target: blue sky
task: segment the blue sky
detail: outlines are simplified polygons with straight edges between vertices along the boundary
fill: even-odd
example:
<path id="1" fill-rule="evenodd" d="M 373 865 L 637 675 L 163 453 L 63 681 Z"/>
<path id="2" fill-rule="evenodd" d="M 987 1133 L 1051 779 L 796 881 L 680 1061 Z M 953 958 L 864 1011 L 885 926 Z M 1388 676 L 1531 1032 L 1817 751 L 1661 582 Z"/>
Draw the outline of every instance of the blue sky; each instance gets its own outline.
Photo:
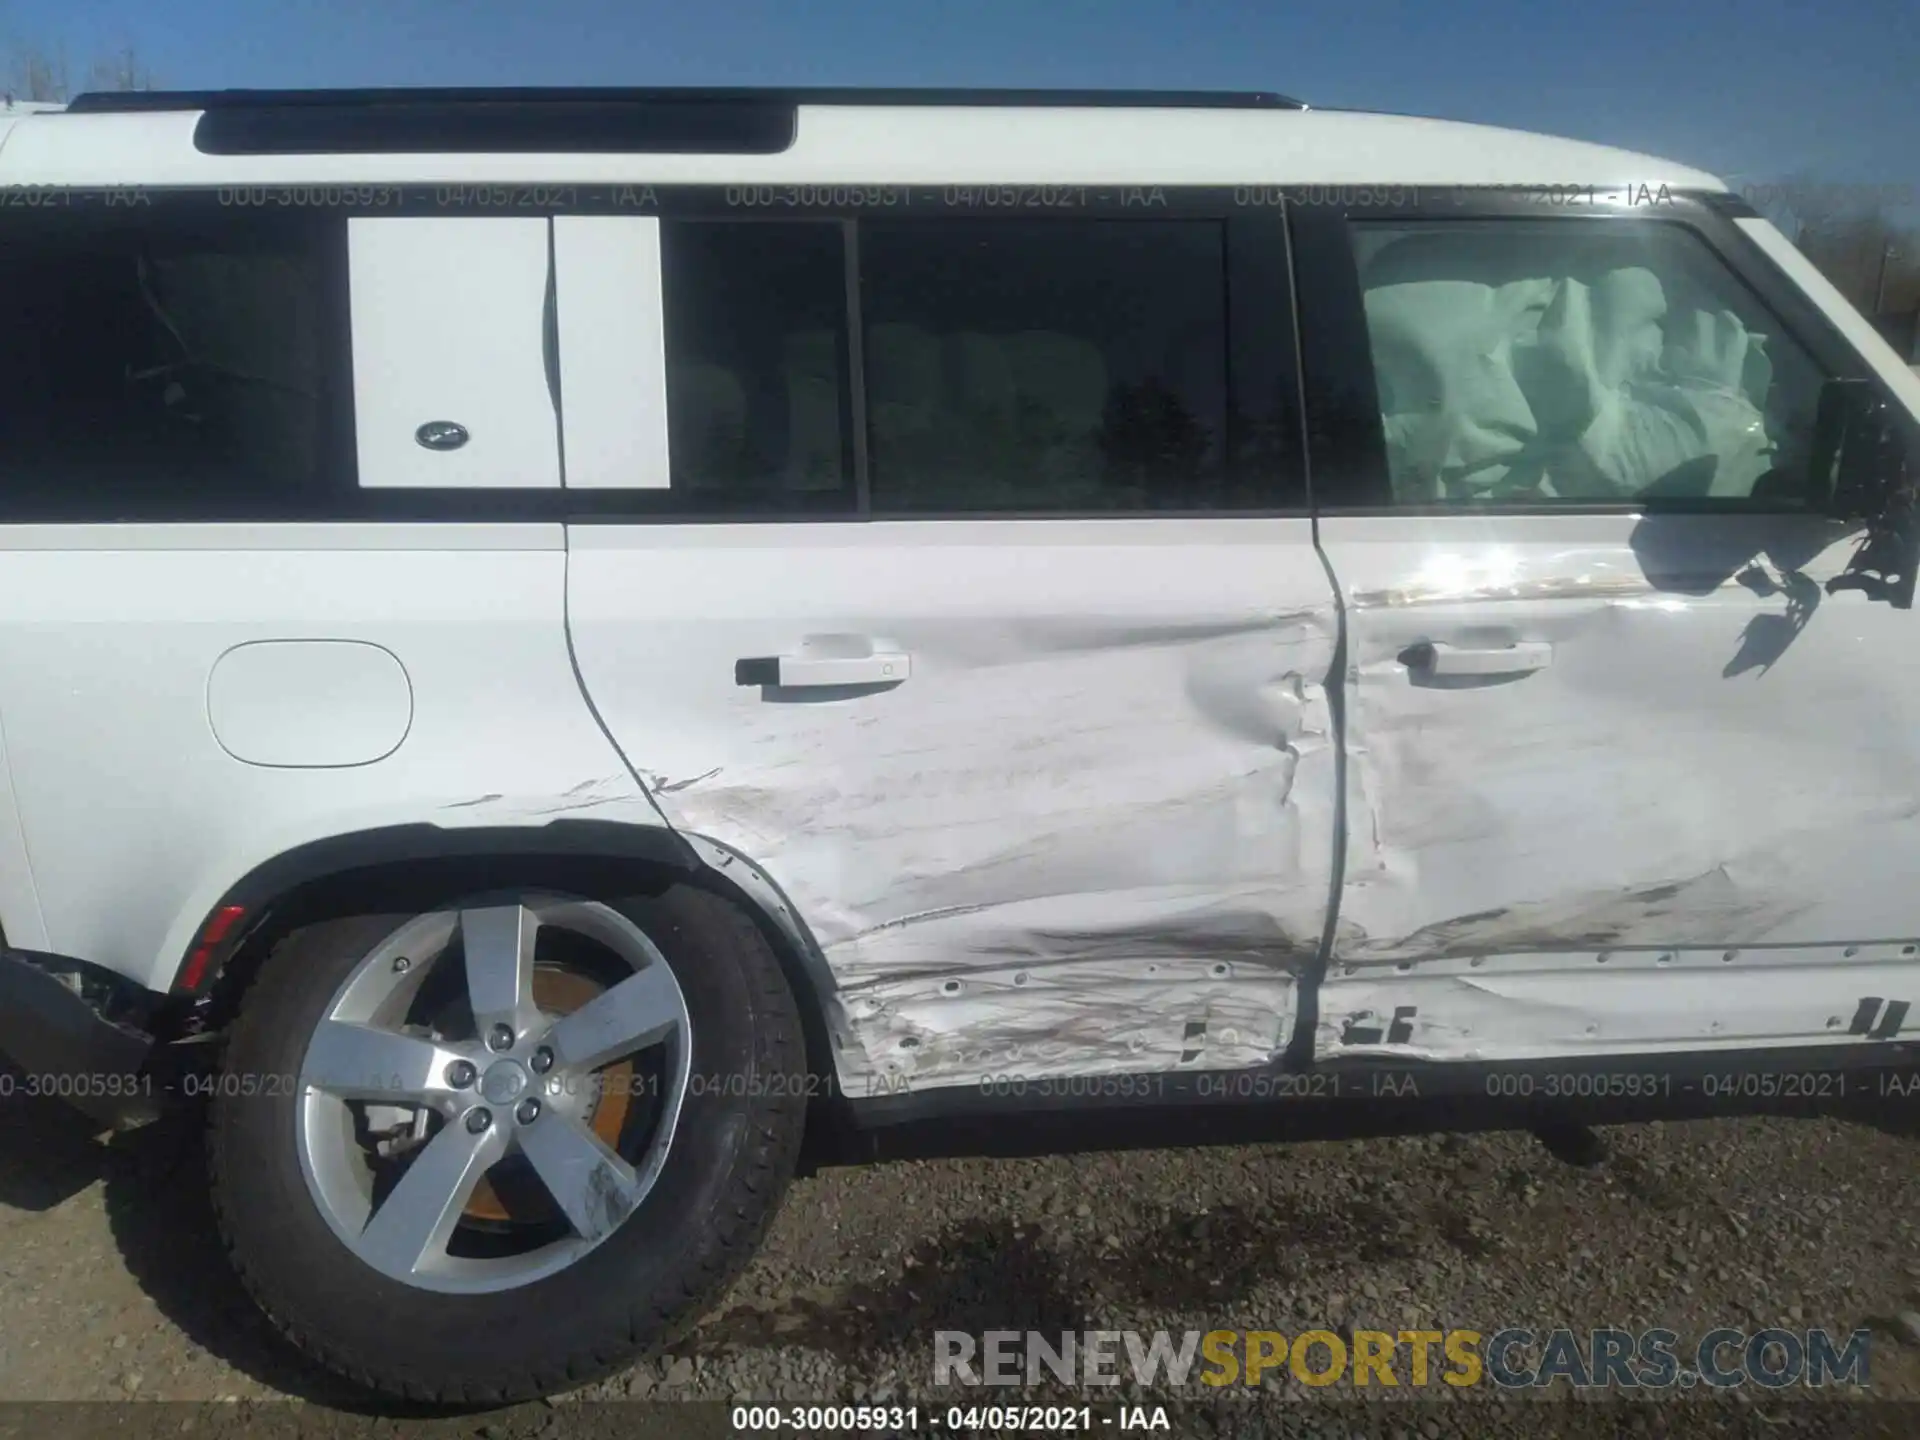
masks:
<path id="1" fill-rule="evenodd" d="M 131 44 L 167 88 L 441 84 L 934 85 L 1278 89 L 1319 104 L 1448 116 L 1562 134 L 1640 149 L 1756 183 L 1804 170 L 1831 181 L 1920 186 L 1920 4 L 1913 0 L 1563 0 L 1352 0 L 1320 9 L 1251 0 L 952 0 L 251 0 L 0 0 L 0 39 L 63 50 L 76 82 L 96 53 Z"/>

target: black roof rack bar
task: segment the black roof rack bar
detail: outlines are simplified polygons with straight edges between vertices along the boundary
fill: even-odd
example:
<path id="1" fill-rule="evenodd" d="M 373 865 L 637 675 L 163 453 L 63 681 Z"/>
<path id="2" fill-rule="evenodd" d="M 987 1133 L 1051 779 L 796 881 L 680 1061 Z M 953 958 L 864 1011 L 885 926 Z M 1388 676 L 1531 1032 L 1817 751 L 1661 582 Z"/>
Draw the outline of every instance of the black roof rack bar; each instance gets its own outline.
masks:
<path id="1" fill-rule="evenodd" d="M 1307 109 L 1305 103 L 1273 92 L 1034 89 L 813 89 L 580 87 L 576 88 L 431 88 L 86 92 L 72 99 L 66 111 L 82 114 L 306 108 L 511 106 L 608 105 L 758 105 L 1281 109 Z"/>

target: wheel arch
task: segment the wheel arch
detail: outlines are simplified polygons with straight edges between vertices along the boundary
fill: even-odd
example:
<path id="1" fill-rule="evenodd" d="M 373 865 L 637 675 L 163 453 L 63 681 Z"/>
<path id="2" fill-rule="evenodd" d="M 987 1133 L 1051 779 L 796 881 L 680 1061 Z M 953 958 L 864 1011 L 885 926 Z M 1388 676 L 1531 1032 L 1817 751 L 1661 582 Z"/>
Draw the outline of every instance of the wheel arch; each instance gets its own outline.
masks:
<path id="1" fill-rule="evenodd" d="M 830 1022 L 831 973 L 805 922 L 777 884 L 750 858 L 716 841 L 657 826 L 590 820 L 558 820 L 539 827 L 445 828 L 422 823 L 363 830 L 301 844 L 257 864 L 222 893 L 173 964 L 171 989 L 155 1026 L 164 1042 L 219 1032 L 230 1021 L 257 969 L 283 938 L 305 925 L 347 913 L 427 906 L 465 891 L 526 884 L 551 884 L 609 895 L 641 886 L 679 881 L 715 891 L 739 906 L 755 921 L 780 961 L 801 1014 L 808 1068 L 818 1096 L 832 1093 L 835 1074 Z M 219 918 L 237 906 L 239 919 L 223 932 Z"/>

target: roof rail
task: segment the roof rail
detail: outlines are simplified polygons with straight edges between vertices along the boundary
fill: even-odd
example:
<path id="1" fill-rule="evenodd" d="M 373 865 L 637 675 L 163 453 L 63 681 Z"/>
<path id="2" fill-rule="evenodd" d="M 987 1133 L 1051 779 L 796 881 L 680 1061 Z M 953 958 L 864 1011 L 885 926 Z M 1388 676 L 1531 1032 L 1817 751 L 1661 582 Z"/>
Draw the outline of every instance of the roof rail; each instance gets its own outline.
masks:
<path id="1" fill-rule="evenodd" d="M 387 89 L 322 91 L 107 92 L 82 94 L 68 107 L 71 114 L 201 111 L 193 139 L 199 152 L 220 155 L 451 153 L 540 154 L 589 153 L 778 154 L 793 145 L 800 105 L 923 106 L 1306 108 L 1279 95 L 1188 92 L 996 90 L 508 89 Z"/>
<path id="2" fill-rule="evenodd" d="M 1014 107 L 1306 109 L 1305 103 L 1275 92 L 1255 92 L 1064 89 L 709 88 L 689 87 L 645 88 L 594 87 L 484 88 L 429 88 L 87 92 L 71 100 L 70 113 L 109 113 L 309 107 L 535 105 L 578 103 L 637 105 L 757 103 L 774 105 Z"/>

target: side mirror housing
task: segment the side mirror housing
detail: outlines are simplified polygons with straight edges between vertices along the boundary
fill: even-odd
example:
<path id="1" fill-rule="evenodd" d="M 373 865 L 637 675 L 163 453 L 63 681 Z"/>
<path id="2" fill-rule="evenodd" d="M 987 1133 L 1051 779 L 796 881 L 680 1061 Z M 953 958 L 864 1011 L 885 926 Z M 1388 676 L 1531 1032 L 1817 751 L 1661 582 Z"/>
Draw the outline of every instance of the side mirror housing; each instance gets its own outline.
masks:
<path id="1" fill-rule="evenodd" d="M 1898 608 L 1911 608 L 1915 594 L 1916 570 L 1920 570 L 1920 506 L 1916 492 L 1920 466 L 1913 456 L 1914 446 L 1893 409 L 1868 380 L 1830 380 L 1821 393 L 1811 460 L 1815 497 L 1824 497 L 1826 514 L 1837 521 L 1865 521 L 1867 530 L 1846 570 L 1826 583 L 1829 594 L 1851 588 Z"/>

